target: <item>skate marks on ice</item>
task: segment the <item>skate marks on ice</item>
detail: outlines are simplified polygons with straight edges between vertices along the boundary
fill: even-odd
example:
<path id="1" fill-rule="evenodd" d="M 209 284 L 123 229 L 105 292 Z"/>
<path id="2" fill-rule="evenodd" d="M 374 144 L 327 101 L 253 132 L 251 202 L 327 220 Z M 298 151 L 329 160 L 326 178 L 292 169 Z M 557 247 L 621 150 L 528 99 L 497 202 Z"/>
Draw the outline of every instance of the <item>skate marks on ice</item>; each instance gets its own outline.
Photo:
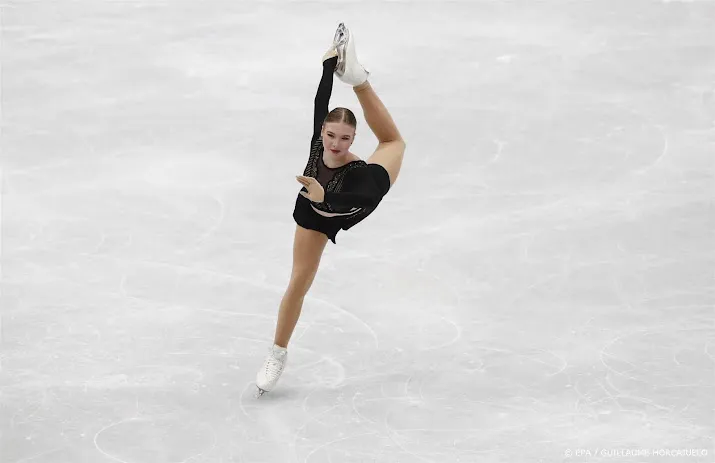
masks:
<path id="1" fill-rule="evenodd" d="M 451 311 L 459 315 L 470 306 L 469 301 L 454 293 L 451 283 L 437 283 L 434 276 L 426 273 L 411 283 L 420 286 L 428 285 L 443 302 L 448 301 L 452 306 L 439 305 L 432 300 L 412 302 L 398 306 L 389 304 L 394 316 L 404 313 L 421 314 L 405 323 L 403 334 L 412 333 L 402 343 L 414 344 L 415 349 L 390 348 L 387 341 L 379 352 L 364 352 L 350 362 L 351 374 L 335 389 L 321 387 L 313 388 L 304 399 L 302 405 L 307 419 L 296 432 L 293 438 L 299 461 L 323 461 L 327 458 L 375 458 L 374 448 L 380 448 L 378 457 L 388 461 L 407 457 L 419 461 L 448 461 L 452 458 L 481 455 L 501 448 L 493 439 L 502 430 L 527 428 L 523 417 L 507 414 L 510 409 L 532 414 L 532 420 L 547 418 L 527 406 L 527 387 L 533 387 L 561 374 L 567 366 L 565 359 L 554 352 L 534 350 L 526 351 L 482 345 L 467 347 L 455 320 L 442 315 Z M 488 417 L 475 423 L 472 416 L 488 415 L 491 406 L 501 414 L 501 419 L 490 423 Z M 382 269 L 388 275 L 400 272 L 396 265 L 376 266 L 371 262 L 357 262 L 358 267 L 363 264 Z M 470 443 L 477 434 L 485 436 L 486 448 L 481 441 Z M 514 406 L 500 404 L 503 400 L 519 400 Z M 376 306 L 375 313 L 385 313 L 388 307 Z M 360 307 L 372 308 L 371 304 L 359 300 Z M 445 321 L 444 330 L 432 322 Z M 503 429 L 494 427 L 494 423 L 505 424 Z M 430 342 L 418 339 L 423 333 Z M 442 335 L 442 340 L 436 342 L 435 334 Z M 384 297 L 378 291 L 375 300 Z M 334 436 L 326 442 L 326 435 Z M 373 277 L 381 279 L 379 272 Z"/>
<path id="2" fill-rule="evenodd" d="M 661 352 L 653 349 L 664 334 L 674 342 L 688 330 L 653 330 L 617 336 L 600 350 L 604 368 L 594 369 L 566 363 L 564 356 L 554 356 L 549 353 L 484 348 L 472 350 L 481 359 L 478 365 L 464 369 L 465 359 L 459 358 L 439 368 L 411 365 L 412 373 L 385 373 L 348 377 L 340 390 L 310 394 L 303 403 L 311 417 L 296 433 L 295 439 L 302 444 L 301 461 L 325 461 L 343 458 L 376 457 L 365 449 L 380 448 L 383 459 L 411 457 L 416 461 L 435 462 L 484 457 L 510 459 L 529 451 L 537 455 L 558 455 L 584 437 L 578 429 L 597 428 L 607 437 L 593 435 L 588 441 L 595 445 L 604 437 L 615 446 L 626 446 L 635 439 L 642 445 L 653 447 L 692 445 L 707 448 L 708 430 L 693 424 L 706 421 L 709 410 L 699 409 L 698 404 L 706 403 L 715 384 L 703 377 L 701 359 L 707 356 L 698 340 L 682 348 L 666 340 Z M 693 394 L 688 404 L 677 397 L 668 388 L 682 388 L 682 393 Z M 661 354 L 673 357 L 671 370 Z M 645 358 L 633 358 L 633 352 L 642 352 Z M 386 368 L 386 363 L 374 365 L 377 371 Z M 674 355 L 673 349 L 681 349 L 680 355 Z"/>
<path id="3" fill-rule="evenodd" d="M 675 427 L 690 431 L 696 437 L 706 438 L 705 430 L 699 430 L 692 423 L 708 421 L 711 411 L 702 404 L 712 403 L 712 394 L 715 389 L 715 379 L 703 375 L 702 369 L 715 364 L 708 348 L 715 340 L 714 327 L 699 325 L 695 326 L 666 326 L 632 331 L 615 337 L 603 347 L 600 353 L 600 361 L 608 372 L 599 387 L 607 394 L 603 399 L 617 404 L 622 411 L 626 409 L 622 403 L 644 405 L 656 412 L 653 419 L 643 410 L 633 407 L 633 413 L 639 413 L 650 429 L 663 414 L 668 415 Z M 643 358 L 637 363 L 627 360 L 626 352 L 641 351 Z M 593 401 L 589 405 L 596 406 L 599 401 Z"/>
<path id="4" fill-rule="evenodd" d="M 312 416 L 296 433 L 295 440 L 304 443 L 299 461 L 323 461 L 327 458 L 361 458 L 375 457 L 374 448 L 380 448 L 380 457 L 387 461 L 407 457 L 415 459 L 410 461 L 453 461 L 455 457 L 468 458 L 499 451 L 501 443 L 493 438 L 508 431 L 528 429 L 532 424 L 547 419 L 534 408 L 523 390 L 515 390 L 519 382 L 518 378 L 501 380 L 484 378 L 482 367 L 468 370 L 459 367 L 465 363 L 461 357 L 440 368 L 413 364 L 410 369 L 418 371 L 410 374 L 389 371 L 401 359 L 408 360 L 400 354 L 383 355 L 383 361 L 375 360 L 374 369 L 387 371 L 377 374 L 356 375 L 348 378 L 339 390 L 331 391 L 320 390 L 320 394 L 311 394 L 304 400 L 304 405 Z M 543 363 L 550 363 L 549 374 L 556 375 L 563 366 L 552 359 L 522 354 L 520 364 L 535 363 L 531 371 L 543 370 Z M 335 436 L 326 443 L 305 445 L 326 434 Z M 509 356 L 510 352 L 498 351 L 495 356 Z M 482 356 L 489 358 L 489 350 L 485 350 Z M 514 367 L 505 367 L 505 372 Z"/>
<path id="5" fill-rule="evenodd" d="M 99 453 L 114 461 L 122 463 L 129 463 L 151 459 L 158 461 L 200 461 L 201 457 L 211 453 L 215 448 L 218 442 L 217 434 L 211 425 L 203 424 L 197 425 L 170 414 L 164 417 L 158 416 L 143 416 L 138 415 L 111 424 L 98 431 L 93 438 L 94 445 Z"/>
<path id="6" fill-rule="evenodd" d="M 376 456 L 364 449 L 379 448 L 383 460 L 406 458 L 416 461 L 454 461 L 458 458 L 518 459 L 523 454 L 558 455 L 582 440 L 584 429 L 594 429 L 590 442 L 596 446 L 604 439 L 624 448 L 635 438 L 638 444 L 660 449 L 663 445 L 707 447 L 708 407 L 698 406 L 713 402 L 709 395 L 715 385 L 707 373 L 712 366 L 712 329 L 707 317 L 707 305 L 669 306 L 669 300 L 626 292 L 630 270 L 614 274 L 611 261 L 583 263 L 566 254 L 552 264 L 552 271 L 537 280 L 532 276 L 493 313 L 478 311 L 494 334 L 483 339 L 472 324 L 469 338 L 460 338 L 455 349 L 425 350 L 417 355 L 390 348 L 386 339 L 378 357 L 369 355 L 358 367 L 351 361 L 351 373 L 336 391 L 322 389 L 312 392 L 303 402 L 312 417 L 296 433 L 300 458 L 306 461 L 324 461 Z M 602 295 L 612 294 L 625 303 L 579 311 L 568 305 L 571 314 L 549 313 L 549 307 L 559 302 L 545 296 L 570 297 L 583 282 L 600 281 Z M 533 335 L 515 329 L 533 324 L 530 318 L 542 312 L 557 336 L 541 335 L 542 325 L 532 325 Z M 628 323 L 641 311 L 650 314 L 649 328 Z M 455 314 L 462 315 L 471 307 L 465 295 L 451 307 L 461 307 Z M 642 308 L 627 307 L 629 300 L 637 301 Z M 534 249 L 534 259 L 549 249 Z M 668 307 L 669 315 L 662 313 L 662 306 Z M 385 273 L 394 273 L 395 268 L 387 268 Z"/>
<path id="7" fill-rule="evenodd" d="M 212 419 L 227 409 L 211 403 L 217 399 L 236 404 L 237 377 L 252 381 L 263 357 L 267 339 L 254 333 L 269 332 L 275 323 L 275 306 L 284 288 L 221 271 L 157 262 L 144 261 L 135 264 L 132 273 L 122 273 L 116 293 L 87 287 L 85 299 L 54 313 L 57 322 L 40 322 L 39 328 L 49 327 L 43 345 L 56 354 L 30 378 L 25 375 L 27 387 L 61 391 L 58 398 L 51 394 L 33 399 L 37 417 L 17 409 L 16 432 L 41 431 L 43 422 L 54 420 L 55 410 L 81 399 L 69 391 L 76 391 L 85 405 L 64 415 L 63 422 L 70 429 L 81 423 L 86 439 L 95 434 L 97 450 L 116 461 L 142 461 L 139 448 L 146 443 L 145 455 L 153 454 L 157 461 L 201 461 L 215 439 L 211 435 Z M 288 381 L 296 380 L 297 391 L 306 391 L 300 382 L 331 388 L 339 387 L 345 376 L 342 358 L 325 355 L 324 349 L 301 350 L 298 346 Z M 378 334 L 365 320 L 329 303 L 316 299 L 305 304 L 313 307 L 308 328 L 340 328 L 346 336 L 361 340 L 366 351 L 378 347 Z M 115 314 L 102 321 L 93 319 L 91 306 L 94 301 L 123 301 L 121 317 Z M 262 417 L 243 407 L 242 412 L 260 422 Z M 72 335 L 72 342 L 63 348 L 56 344 L 66 341 L 65 332 Z M 49 369 L 62 368 L 65 372 L 51 378 Z M 121 410 L 134 409 L 135 401 L 137 410 L 129 416 Z M 252 301 L 252 308 L 235 302 Z M 28 397 L 26 388 L 14 392 Z M 62 461 L 71 461 L 73 457 L 58 457 Z M 293 389 L 288 386 L 275 397 Z M 214 415 L 201 417 L 209 409 Z M 107 424 L 107 416 L 117 417 Z M 217 397 L 207 398 L 211 390 Z M 185 402 L 177 398 L 188 394 Z M 198 407 L 197 401 L 207 401 Z"/>

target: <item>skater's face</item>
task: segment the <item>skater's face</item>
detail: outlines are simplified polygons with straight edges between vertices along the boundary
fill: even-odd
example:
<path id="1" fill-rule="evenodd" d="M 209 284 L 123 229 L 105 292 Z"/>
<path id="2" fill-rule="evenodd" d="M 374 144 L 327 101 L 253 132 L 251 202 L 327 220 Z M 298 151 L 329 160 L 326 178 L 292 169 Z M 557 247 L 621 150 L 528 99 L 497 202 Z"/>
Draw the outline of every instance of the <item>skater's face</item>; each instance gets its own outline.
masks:
<path id="1" fill-rule="evenodd" d="M 354 140 L 355 134 L 355 128 L 343 122 L 326 122 L 323 127 L 322 134 L 325 151 L 337 156 L 343 156 L 347 153 Z"/>

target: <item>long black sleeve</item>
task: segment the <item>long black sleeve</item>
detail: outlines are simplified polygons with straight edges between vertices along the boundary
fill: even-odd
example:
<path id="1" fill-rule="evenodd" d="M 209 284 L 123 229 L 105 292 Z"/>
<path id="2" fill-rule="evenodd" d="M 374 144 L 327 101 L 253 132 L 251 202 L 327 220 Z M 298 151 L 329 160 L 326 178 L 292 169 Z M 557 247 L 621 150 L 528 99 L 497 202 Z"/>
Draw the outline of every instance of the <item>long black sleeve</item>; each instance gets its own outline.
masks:
<path id="1" fill-rule="evenodd" d="M 332 93 L 333 81 L 333 74 L 338 60 L 337 56 L 324 61 L 323 64 L 323 73 L 316 95 L 315 99 L 313 139 L 317 139 L 320 133 L 323 122 L 329 111 L 329 101 Z"/>
<path id="2" fill-rule="evenodd" d="M 347 173 L 344 182 L 343 191 L 338 193 L 332 192 L 325 192 L 324 203 L 341 208 L 348 207 L 359 207 L 372 208 L 376 207 L 381 200 L 382 196 L 379 188 L 372 177 L 365 168 L 358 168 Z"/>

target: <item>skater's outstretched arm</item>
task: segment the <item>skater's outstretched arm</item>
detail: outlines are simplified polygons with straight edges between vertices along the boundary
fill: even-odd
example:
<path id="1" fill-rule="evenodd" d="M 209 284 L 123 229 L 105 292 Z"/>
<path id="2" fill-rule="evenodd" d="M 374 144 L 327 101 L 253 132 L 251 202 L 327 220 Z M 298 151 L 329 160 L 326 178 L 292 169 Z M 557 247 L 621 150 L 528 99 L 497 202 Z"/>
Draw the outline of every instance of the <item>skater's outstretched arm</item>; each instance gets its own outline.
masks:
<path id="1" fill-rule="evenodd" d="M 333 75 L 338 59 L 336 56 L 323 60 L 323 73 L 314 101 L 315 106 L 314 115 L 313 143 L 320 135 L 322 125 L 329 112 L 329 101 L 332 93 L 333 81 Z"/>

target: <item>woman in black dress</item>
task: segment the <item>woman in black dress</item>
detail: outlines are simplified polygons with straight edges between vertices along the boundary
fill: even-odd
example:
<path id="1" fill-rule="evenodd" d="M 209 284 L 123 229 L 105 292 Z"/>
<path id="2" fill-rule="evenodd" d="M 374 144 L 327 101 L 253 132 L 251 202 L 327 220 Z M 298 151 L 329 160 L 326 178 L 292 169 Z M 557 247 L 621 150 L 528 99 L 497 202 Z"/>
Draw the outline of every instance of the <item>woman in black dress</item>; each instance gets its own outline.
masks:
<path id="1" fill-rule="evenodd" d="M 347 230 L 366 218 L 378 205 L 398 177 L 405 149 L 405 143 L 387 110 L 368 81 L 369 72 L 357 61 L 354 38 L 342 23 L 338 27 L 333 44 L 323 58 L 323 72 L 315 99 L 313 133 L 309 160 L 302 176 L 295 177 L 303 186 L 297 198 L 293 217 L 297 224 L 294 241 L 292 273 L 288 287 L 281 301 L 274 341 L 267 358 L 257 377 L 258 396 L 274 388 L 286 364 L 288 344 L 301 312 L 303 301 L 316 275 L 323 251 L 329 238 L 334 244 L 338 230 Z M 328 104 L 332 91 L 334 73 L 344 82 L 352 86 L 364 112 L 365 120 L 379 141 L 376 151 L 365 162 L 349 151 L 355 137 L 356 121 L 354 114 L 348 108 L 336 108 L 329 112 Z"/>

